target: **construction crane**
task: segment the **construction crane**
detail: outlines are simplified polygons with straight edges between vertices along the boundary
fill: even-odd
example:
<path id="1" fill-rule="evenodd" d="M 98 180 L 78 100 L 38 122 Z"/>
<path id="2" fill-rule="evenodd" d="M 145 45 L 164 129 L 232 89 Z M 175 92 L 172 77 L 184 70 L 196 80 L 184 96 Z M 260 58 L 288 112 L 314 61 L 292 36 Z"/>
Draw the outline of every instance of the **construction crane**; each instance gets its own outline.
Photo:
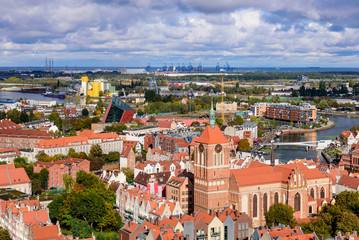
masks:
<path id="1" fill-rule="evenodd" d="M 222 104 L 222 116 L 223 124 L 225 119 L 224 116 L 224 84 L 237 83 L 240 81 L 228 81 L 224 82 L 223 80 L 223 76 L 222 78 L 222 82 L 220 83 L 215 82 L 217 81 L 213 81 L 212 84 L 217 85 L 221 85 L 221 88 L 222 92 L 221 90 Z"/>

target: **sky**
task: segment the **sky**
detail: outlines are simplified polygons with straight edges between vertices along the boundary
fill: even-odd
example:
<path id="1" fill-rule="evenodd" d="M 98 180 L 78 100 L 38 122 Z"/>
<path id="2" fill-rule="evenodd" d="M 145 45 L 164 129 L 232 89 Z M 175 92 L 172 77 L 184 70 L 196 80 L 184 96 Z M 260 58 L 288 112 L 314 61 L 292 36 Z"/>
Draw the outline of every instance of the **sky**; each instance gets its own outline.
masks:
<path id="1" fill-rule="evenodd" d="M 0 66 L 45 66 L 45 58 L 53 58 L 55 66 L 74 66 L 143 67 L 149 63 L 153 66 L 188 64 L 197 65 L 201 62 L 204 67 L 214 66 L 219 62 L 222 67 L 226 62 L 235 67 L 359 67 L 359 1 L 354 0 L 180 0 L 21 0 L 1 0 L 0 17 Z"/>

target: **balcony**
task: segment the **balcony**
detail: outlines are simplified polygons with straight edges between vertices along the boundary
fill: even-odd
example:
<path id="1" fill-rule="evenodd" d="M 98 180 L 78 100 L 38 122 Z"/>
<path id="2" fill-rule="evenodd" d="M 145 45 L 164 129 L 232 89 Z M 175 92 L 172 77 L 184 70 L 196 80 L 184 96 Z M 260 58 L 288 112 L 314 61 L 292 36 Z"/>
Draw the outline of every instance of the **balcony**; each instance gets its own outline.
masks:
<path id="1" fill-rule="evenodd" d="M 218 237 L 222 234 L 219 232 L 212 232 L 211 235 L 211 237 Z"/>
<path id="2" fill-rule="evenodd" d="M 199 234 L 198 236 L 197 234 L 197 239 L 203 239 L 207 238 L 207 234 Z"/>

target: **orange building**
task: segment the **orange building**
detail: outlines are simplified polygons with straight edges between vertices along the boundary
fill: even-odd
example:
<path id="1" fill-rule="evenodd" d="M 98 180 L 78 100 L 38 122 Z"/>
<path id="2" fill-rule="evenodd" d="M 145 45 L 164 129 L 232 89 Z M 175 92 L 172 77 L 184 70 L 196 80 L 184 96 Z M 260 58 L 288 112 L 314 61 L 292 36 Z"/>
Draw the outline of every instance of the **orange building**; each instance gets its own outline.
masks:
<path id="1" fill-rule="evenodd" d="M 282 203 L 287 204 L 294 209 L 296 219 L 304 218 L 316 213 L 319 207 L 324 203 L 330 203 L 332 199 L 332 182 L 330 176 L 324 174 L 317 169 L 310 169 L 301 163 L 280 165 L 274 167 L 256 162 L 251 162 L 247 168 L 230 170 L 229 155 L 230 148 L 229 143 L 220 130 L 214 123 L 214 117 L 210 116 L 211 120 L 209 125 L 204 130 L 199 138 L 195 140 L 194 153 L 194 211 L 201 210 L 207 212 L 211 210 L 218 210 L 227 207 L 243 212 L 253 218 L 253 226 L 257 227 L 265 224 L 264 213 L 269 210 L 270 206 L 276 203 Z"/>
<path id="2" fill-rule="evenodd" d="M 49 162 L 38 162 L 34 164 L 34 173 L 39 173 L 43 168 L 47 168 L 49 172 L 48 184 L 48 188 L 54 187 L 57 188 L 64 187 L 63 182 L 63 174 L 67 174 L 71 175 L 73 179 L 76 179 L 77 172 L 81 171 L 82 170 L 86 172 L 90 172 L 90 161 L 84 159 L 70 158 L 66 158 L 68 159 Z"/>

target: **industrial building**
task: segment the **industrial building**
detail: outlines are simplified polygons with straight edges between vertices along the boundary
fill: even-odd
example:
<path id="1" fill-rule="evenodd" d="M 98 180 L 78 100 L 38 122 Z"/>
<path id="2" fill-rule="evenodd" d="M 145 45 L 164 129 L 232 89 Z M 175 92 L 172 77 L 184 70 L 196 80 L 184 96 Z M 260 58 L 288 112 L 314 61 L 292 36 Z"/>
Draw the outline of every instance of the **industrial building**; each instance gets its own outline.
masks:
<path id="1" fill-rule="evenodd" d="M 81 82 L 81 95 L 85 96 L 96 97 L 100 97 L 100 92 L 101 92 L 106 95 L 111 96 L 112 96 L 112 94 L 116 92 L 114 86 L 111 86 L 111 84 L 102 79 L 98 79 L 90 81 L 88 78 L 89 77 L 83 76 Z"/>

